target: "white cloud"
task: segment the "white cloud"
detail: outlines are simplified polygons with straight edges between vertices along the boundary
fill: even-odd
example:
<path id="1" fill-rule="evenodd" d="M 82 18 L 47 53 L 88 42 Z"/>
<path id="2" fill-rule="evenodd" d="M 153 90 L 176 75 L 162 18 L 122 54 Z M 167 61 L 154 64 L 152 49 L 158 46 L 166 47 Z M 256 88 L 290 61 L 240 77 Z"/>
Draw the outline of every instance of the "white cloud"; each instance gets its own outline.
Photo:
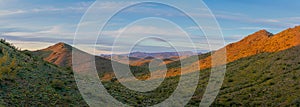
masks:
<path id="1" fill-rule="evenodd" d="M 209 26 L 202 26 L 202 29 L 209 30 L 221 30 L 217 27 Z M 185 29 L 190 30 L 200 30 L 198 29 L 202 30 L 198 27 L 200 26 L 191 26 Z"/>
<path id="2" fill-rule="evenodd" d="M 299 22 L 291 21 L 292 20 L 300 21 L 299 17 L 295 17 L 279 18 L 256 18 L 245 15 L 240 13 L 224 12 L 216 12 L 215 16 L 220 19 L 223 19 L 237 21 L 249 23 L 263 24 L 264 25 L 275 27 L 291 27 L 296 25 L 300 23 Z"/>
<path id="3" fill-rule="evenodd" d="M 85 7 L 72 7 L 58 8 L 50 7 L 48 8 L 37 8 L 29 10 L 28 9 L 28 13 L 37 12 L 48 12 L 63 11 L 74 11 L 72 12 L 77 11 L 82 11 L 82 12 L 87 8 Z"/>
<path id="4" fill-rule="evenodd" d="M 30 41 L 26 41 L 12 40 L 8 40 L 8 42 L 13 43 L 13 45 L 17 47 L 22 49 L 23 50 L 29 50 L 34 51 L 39 49 L 43 49 L 48 47 L 54 44 L 50 43 L 42 42 L 35 41 L 37 42 Z"/>
<path id="5" fill-rule="evenodd" d="M 181 32 L 183 31 L 166 28 L 163 28 L 152 26 L 131 26 L 133 27 L 125 28 L 113 31 L 103 31 L 103 35 L 116 36 L 118 36 L 118 34 L 122 34 L 122 36 L 129 37 L 133 37 L 133 35 L 159 35 L 163 37 L 166 36 L 164 37 L 174 36 L 172 37 L 177 36 L 175 37 L 181 36 L 185 33 Z"/>
<path id="6" fill-rule="evenodd" d="M 27 12 L 23 10 L 0 10 L 0 16 L 7 16 L 9 15 L 22 14 Z M 1 2 L 1 1 L 0 0 L 0 2 Z"/>
<path id="7" fill-rule="evenodd" d="M 98 9 L 104 9 L 106 11 L 113 11 L 120 8 L 121 7 L 125 5 L 131 4 L 134 2 L 128 2 L 123 1 L 119 2 L 102 2 L 98 4 L 100 5 L 96 5 L 100 8 Z"/>
<path id="8" fill-rule="evenodd" d="M 58 25 L 56 26 L 52 26 L 52 27 L 45 30 L 37 31 L 29 31 L 25 32 L 27 31 L 19 32 L 21 31 L 11 32 L 5 32 L 1 34 L 3 35 L 10 36 L 25 37 L 49 37 L 54 36 L 63 38 L 70 37 L 74 35 L 74 33 L 66 31 L 64 31 L 62 26 Z"/>
<path id="9" fill-rule="evenodd" d="M 82 13 L 86 10 L 89 5 L 85 5 L 81 4 L 83 5 L 75 5 L 67 7 L 48 7 L 38 8 L 22 9 L 16 9 L 4 10 L 0 10 L 0 16 L 8 16 L 12 15 L 29 14 L 35 13 L 48 12 L 82 12 Z"/>
<path id="10" fill-rule="evenodd" d="M 94 55 L 106 54 L 123 54 L 126 52 L 120 52 L 114 51 L 116 52 L 112 53 L 112 51 L 108 51 L 100 49 L 97 49 L 97 47 L 106 47 L 111 48 L 111 46 L 105 46 L 97 44 L 96 46 L 94 45 L 86 45 L 82 44 L 80 45 L 76 45 L 76 49 L 77 48 L 81 50 Z"/>

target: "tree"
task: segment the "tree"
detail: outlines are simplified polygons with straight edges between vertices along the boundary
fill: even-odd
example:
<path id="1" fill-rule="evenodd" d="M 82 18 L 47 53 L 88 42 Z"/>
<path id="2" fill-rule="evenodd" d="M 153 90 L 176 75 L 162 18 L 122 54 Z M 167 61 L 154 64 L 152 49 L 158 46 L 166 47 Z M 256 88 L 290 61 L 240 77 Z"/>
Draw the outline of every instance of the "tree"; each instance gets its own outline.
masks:
<path id="1" fill-rule="evenodd" d="M 7 79 L 13 79 L 16 75 L 16 71 L 18 67 L 16 65 L 16 61 L 15 57 L 12 59 L 9 58 L 9 56 L 8 52 L 3 52 L 3 48 L 2 50 L 3 55 L 0 59 L 0 80 Z"/>

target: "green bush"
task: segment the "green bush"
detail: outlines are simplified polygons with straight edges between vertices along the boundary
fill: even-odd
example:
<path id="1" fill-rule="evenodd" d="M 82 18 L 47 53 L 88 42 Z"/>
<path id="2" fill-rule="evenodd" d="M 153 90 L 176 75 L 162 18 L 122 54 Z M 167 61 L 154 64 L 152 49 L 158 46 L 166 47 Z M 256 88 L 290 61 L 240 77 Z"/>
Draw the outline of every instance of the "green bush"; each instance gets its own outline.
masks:
<path id="1" fill-rule="evenodd" d="M 1 53 L 5 53 L 4 54 L 0 59 L 0 80 L 7 79 L 14 79 L 16 75 L 16 72 L 18 68 L 16 63 L 16 59 L 15 58 L 11 59 L 8 54 L 7 52 L 3 52 L 3 49 L 1 49 Z"/>
<path id="2" fill-rule="evenodd" d="M 64 88 L 65 85 L 63 81 L 56 79 L 54 79 L 51 83 L 51 85 L 54 89 L 59 90 L 65 89 Z"/>

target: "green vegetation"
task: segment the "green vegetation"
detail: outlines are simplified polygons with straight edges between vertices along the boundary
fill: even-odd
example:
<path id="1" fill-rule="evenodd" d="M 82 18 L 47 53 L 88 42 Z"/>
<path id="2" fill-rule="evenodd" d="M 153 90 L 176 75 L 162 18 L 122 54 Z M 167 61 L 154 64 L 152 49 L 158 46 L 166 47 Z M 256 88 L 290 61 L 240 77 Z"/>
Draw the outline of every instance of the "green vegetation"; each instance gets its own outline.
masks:
<path id="1" fill-rule="evenodd" d="M 167 64 L 167 68 L 169 69 L 173 68 L 172 69 L 181 67 L 181 63 L 182 62 L 185 62 L 186 64 L 190 64 L 197 61 L 205 58 L 211 55 L 212 52 L 210 52 L 196 56 L 191 56 L 182 60 L 182 61 L 179 60 L 171 63 Z M 185 64 L 182 65 L 183 66 L 185 66 Z"/>
<path id="2" fill-rule="evenodd" d="M 283 51 L 274 53 L 264 53 L 249 57 L 238 60 L 227 65 L 227 70 L 224 82 L 219 94 L 216 99 L 212 106 L 299 106 L 300 90 L 300 68 L 300 56 L 298 55 L 300 51 L 300 46 Z M 118 82 L 106 82 L 104 83 L 109 92 L 117 99 L 122 102 L 133 106 L 147 106 L 156 104 L 163 101 L 172 93 L 177 85 L 179 76 L 165 79 L 161 86 L 155 90 L 150 92 L 144 93 L 137 92 L 127 89 Z M 198 106 L 206 87 L 209 78 L 210 69 L 206 69 L 201 71 L 198 87 L 192 99 L 187 106 Z M 193 73 L 185 75 L 184 76 L 196 75 Z M 189 80 L 184 82 L 189 83 Z M 189 89 L 185 90 L 189 92 Z"/>
<path id="3" fill-rule="evenodd" d="M 11 59 L 8 54 L 7 52 L 2 52 L 4 51 L 2 48 L 0 54 L 1 52 L 3 56 L 0 59 L 0 80 L 6 79 L 10 79 L 12 80 L 14 79 L 16 75 L 16 71 L 17 71 L 19 67 L 16 64 L 16 60 L 15 58 Z"/>
<path id="4" fill-rule="evenodd" d="M 87 106 L 87 105 L 82 98 L 78 90 L 73 76 L 72 71 L 64 70 L 60 68 L 33 56 L 31 56 L 20 51 L 15 48 L 8 43 L 1 39 L 0 44 L 0 99 L 0 105 L 7 106 Z"/>
<path id="5" fill-rule="evenodd" d="M 283 51 L 272 53 L 263 53 L 253 56 L 241 59 L 228 64 L 227 65 L 227 70 L 224 82 L 219 94 L 212 106 L 300 106 L 300 58 L 299 54 L 300 50 L 300 45 Z M 0 106 L 83 106 L 87 106 L 87 105 L 82 98 L 77 88 L 71 69 L 62 68 L 50 63 L 44 61 L 29 51 L 19 51 L 8 43 L 1 39 L 0 48 Z M 149 92 L 138 92 L 128 89 L 118 82 L 115 78 L 111 81 L 102 82 L 110 94 L 118 100 L 126 104 L 133 106 L 149 106 L 160 103 L 170 96 L 177 87 L 180 76 L 166 78 L 163 82 L 157 89 Z M 210 69 L 201 70 L 198 86 L 191 100 L 187 106 L 198 106 L 205 90 L 210 74 Z M 97 58 L 97 69 L 103 71 L 102 74 L 104 73 L 111 72 L 110 61 Z M 149 73 L 147 66 L 135 67 L 130 66 L 136 77 Z M 178 61 L 167 65 L 168 69 L 180 67 L 181 63 Z M 202 59 L 210 55 L 209 53 L 198 56 Z M 189 76 L 194 75 L 197 73 L 191 73 L 182 76 Z M 187 84 L 191 81 L 189 80 L 183 82 Z M 187 87 L 185 91 L 192 91 Z M 198 61 L 196 60 L 188 60 L 191 61 Z"/>
<path id="6" fill-rule="evenodd" d="M 227 72 L 224 83 L 217 99 L 214 104 L 217 105 L 223 105 L 227 106 L 231 105 L 254 106 L 294 106 L 300 96 L 300 78 L 298 78 L 300 75 L 300 66 L 298 62 L 300 60 L 300 56 L 298 55 L 300 51 L 300 47 L 298 46 L 287 50 L 279 52 L 273 53 L 264 53 L 260 54 L 250 57 L 241 59 L 227 65 Z"/>

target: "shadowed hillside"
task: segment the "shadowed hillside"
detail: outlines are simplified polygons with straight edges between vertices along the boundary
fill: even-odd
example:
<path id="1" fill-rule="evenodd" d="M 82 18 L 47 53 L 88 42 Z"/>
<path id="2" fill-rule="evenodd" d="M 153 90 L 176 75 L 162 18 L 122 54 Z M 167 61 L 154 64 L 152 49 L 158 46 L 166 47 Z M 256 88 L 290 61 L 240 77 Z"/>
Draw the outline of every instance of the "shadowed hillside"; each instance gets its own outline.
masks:
<path id="1" fill-rule="evenodd" d="M 76 69 L 88 69 L 90 65 L 95 62 L 98 73 L 98 74 L 102 80 L 108 81 L 115 77 L 115 75 L 113 72 L 112 63 L 113 63 L 120 66 L 128 66 L 125 64 L 123 64 L 116 61 L 111 61 L 110 59 L 104 58 L 100 56 L 95 56 L 88 53 L 84 52 L 65 43 L 60 42 L 56 44 L 45 49 L 40 50 L 32 52 L 28 52 L 31 53 L 35 56 L 39 57 L 44 60 L 50 63 L 52 63 L 58 66 L 71 70 L 72 68 L 72 54 L 76 54 L 81 56 L 80 60 L 85 60 L 87 61 L 83 64 L 78 65 L 80 66 L 76 66 Z M 144 74 L 148 72 L 148 69 L 146 69 L 147 65 L 145 66 L 130 66 L 130 68 L 134 74 L 135 75 L 140 75 Z M 138 61 L 142 60 L 140 59 L 132 58 L 132 60 L 136 59 Z M 73 51 L 74 53 L 71 52 Z"/>
<path id="2" fill-rule="evenodd" d="M 126 88 L 115 79 L 111 63 L 114 63 L 123 67 L 126 65 L 100 57 L 91 55 L 63 43 L 59 43 L 46 49 L 34 52 L 26 51 L 19 51 L 13 46 L 2 40 L 0 44 L 0 84 L 0 100 L 1 105 L 46 106 L 60 105 L 65 106 L 86 106 L 79 93 L 76 86 L 71 69 L 65 69 L 72 61 L 71 50 L 75 49 L 75 54 L 81 54 L 87 57 L 82 59 L 94 58 L 96 62 L 89 60 L 76 68 L 84 69 L 90 67 L 85 65 L 91 63 L 95 63 L 96 67 L 104 85 L 110 94 L 122 102 L 134 106 L 150 106 L 165 100 L 168 96 L 172 94 L 176 88 L 181 72 L 185 73 L 181 76 L 191 76 L 196 74 L 192 72 L 201 72 L 197 89 L 188 106 L 198 106 L 204 92 L 210 76 L 210 66 L 211 55 L 219 54 L 220 50 L 213 52 L 200 55 L 198 59 L 191 57 L 182 60 L 195 62 L 200 61 L 202 69 L 199 71 L 188 71 L 188 69 L 194 65 L 187 64 L 182 66 L 184 71 L 180 71 L 181 63 L 177 61 L 167 64 L 168 71 L 167 77 L 157 89 L 146 93 L 133 91 Z M 262 30 L 250 35 L 238 42 L 230 44 L 223 48 L 227 50 L 227 70 L 224 82 L 219 94 L 214 102 L 212 106 L 300 106 L 300 54 L 299 38 L 300 36 L 300 26 L 291 28 L 274 35 L 264 30 Z M 144 75 L 149 73 L 148 66 L 130 66 L 134 75 L 140 79 L 145 79 L 148 75 Z M 188 84 L 190 79 L 183 82 Z M 188 87 L 185 91 L 191 91 Z M 149 57 L 145 59 L 153 59 Z"/>
<path id="3" fill-rule="evenodd" d="M 72 46 L 69 45 L 61 42 L 62 43 L 58 43 L 45 49 L 40 50 L 33 52 L 36 56 L 41 56 L 44 60 L 57 65 L 59 66 L 66 67 L 71 67 L 72 63 Z"/>
<path id="4" fill-rule="evenodd" d="M 226 48 L 229 48 L 229 53 L 234 54 L 229 58 L 236 59 L 227 64 L 227 70 L 224 82 L 219 94 L 214 102 L 212 106 L 300 106 L 300 63 L 300 46 L 297 44 L 300 30 L 298 26 L 294 28 L 286 30 L 278 34 L 274 35 L 264 30 L 255 33 L 236 43 L 227 46 Z M 155 90 L 147 93 L 143 93 L 130 90 L 127 89 L 118 82 L 103 82 L 108 90 L 114 97 L 120 101 L 133 106 L 148 106 L 156 104 L 162 101 L 170 95 L 176 87 L 179 80 L 179 76 L 170 76 Z M 210 67 L 202 70 L 201 71 L 198 87 L 192 99 L 187 106 L 199 106 L 198 104 L 203 96 L 210 74 Z M 167 65 L 168 69 L 180 69 L 180 62 L 176 61 Z M 210 57 L 210 52 L 199 56 L 199 61 Z M 185 76 L 195 75 L 193 72 L 182 75 Z M 249 54 L 243 53 L 244 51 L 249 52 Z M 211 54 L 215 54 L 218 52 L 214 52 Z M 189 83 L 189 81 L 185 81 L 185 83 Z M 235 50 L 230 47 L 235 47 Z M 255 47 L 257 48 L 251 48 L 251 46 Z M 232 57 L 234 56 L 240 56 L 238 57 Z M 190 89 L 186 89 L 188 92 Z"/>
<path id="5" fill-rule="evenodd" d="M 260 53 L 267 52 L 276 52 L 290 48 L 299 45 L 300 41 L 300 26 L 296 26 L 296 27 L 285 30 L 275 35 L 265 30 L 261 30 L 250 35 L 239 41 L 235 43 L 230 44 L 225 47 L 213 52 L 213 54 L 209 53 L 197 56 L 199 57 L 200 68 L 202 69 L 211 68 L 211 55 L 217 56 L 224 53 L 223 52 L 225 48 L 226 50 L 227 63 L 232 62 L 241 58 L 252 56 Z M 70 53 L 71 46 L 63 43 L 59 43 L 55 45 L 37 52 L 39 56 L 43 56 L 46 61 L 53 62 L 58 65 L 63 64 L 61 65 L 67 64 L 68 66 L 68 62 L 71 62 Z M 136 75 L 145 75 L 139 79 L 144 79 L 148 77 L 148 70 L 147 72 L 148 64 L 152 61 L 151 57 L 145 57 L 149 54 L 146 53 L 139 52 L 132 54 L 136 57 L 129 57 L 131 66 L 132 65 L 136 67 L 132 67 L 134 73 L 139 73 Z M 167 65 L 169 69 L 168 70 L 167 77 L 179 75 L 181 74 L 180 62 L 177 57 L 176 59 L 169 58 L 170 60 L 166 59 L 164 60 Z M 110 64 L 106 65 L 104 64 L 111 63 L 109 60 L 104 61 L 104 58 L 96 56 L 99 60 L 98 63 L 103 61 L 108 63 L 97 64 L 97 69 L 101 71 L 101 68 L 107 68 L 103 71 L 109 71 L 110 73 L 103 74 L 107 80 L 108 80 L 114 77 L 114 74 L 110 72 L 113 71 Z M 195 59 L 195 63 L 183 67 L 184 71 L 181 72 L 186 73 L 194 72 L 194 70 L 188 70 L 190 67 L 198 65 Z M 117 55 L 112 58 L 119 59 L 120 62 L 125 59 L 128 59 L 127 56 Z M 164 56 L 164 53 L 154 53 L 149 55 L 153 55 Z M 223 65 L 222 61 L 217 61 L 217 65 Z M 195 58 L 186 58 L 186 60 L 193 59 Z M 137 57 L 142 57 L 146 58 L 134 58 Z M 157 78 L 163 77 L 158 75 Z M 49 53 L 49 50 L 52 50 L 51 53 Z M 66 56 L 67 58 L 63 57 Z M 69 60 L 62 60 L 67 59 Z M 60 45 L 63 44 L 63 46 Z"/>
<path id="6" fill-rule="evenodd" d="M 13 106 L 87 106 L 80 94 L 78 90 L 73 76 L 73 72 L 69 70 L 63 69 L 55 65 L 42 60 L 33 55 L 27 51 L 22 52 L 17 50 L 11 45 L 3 40 L 1 40 L 0 45 L 0 105 Z"/>
<path id="7" fill-rule="evenodd" d="M 277 52 L 271 53 L 263 53 L 241 59 L 228 64 L 227 66 L 227 70 L 224 82 L 218 97 L 215 102 L 216 105 L 226 105 L 249 106 L 300 106 L 300 56 L 299 54 L 300 50 L 300 46 L 296 46 L 289 49 Z"/>
<path id="8" fill-rule="evenodd" d="M 228 64 L 224 82 L 219 94 L 214 102 L 211 106 L 300 106 L 300 61 L 300 56 L 299 54 L 300 50 L 300 46 L 296 46 L 289 49 L 277 52 L 271 53 L 261 53 L 253 56 L 242 58 Z M 179 80 L 179 76 L 172 77 L 166 78 L 164 82 L 155 90 L 150 92 L 144 93 L 133 91 L 128 89 L 117 82 L 106 82 L 104 83 L 108 90 L 114 97 L 123 102 L 133 106 L 148 106 L 159 103 L 169 96 L 173 92 L 176 87 Z M 197 107 L 203 96 L 210 74 L 210 69 L 207 69 L 199 71 L 201 72 L 197 90 L 191 100 L 187 106 L 193 106 Z M 182 76 L 188 76 L 195 75 L 194 73 L 190 73 Z M 189 83 L 189 81 L 184 81 L 185 83 Z M 189 91 L 188 87 L 185 91 Z"/>
<path id="9" fill-rule="evenodd" d="M 206 55 L 202 55 L 198 56 L 201 57 L 199 61 L 201 70 L 202 69 L 206 69 L 211 67 L 211 65 L 212 55 L 217 56 L 222 56 L 223 53 L 226 49 L 226 63 L 234 62 L 235 61 L 242 58 L 247 57 L 266 52 L 276 52 L 288 49 L 292 47 L 297 46 L 300 44 L 300 26 L 295 26 L 297 27 L 287 29 L 275 35 L 265 30 L 261 30 L 250 35 L 249 35 L 243 39 L 235 43 L 230 44 L 216 51 L 211 55 L 207 55 L 207 56 L 203 58 Z M 168 75 L 170 76 L 174 76 L 179 75 L 182 73 L 177 71 L 181 71 L 180 68 L 176 68 L 178 69 L 172 69 L 168 71 Z M 216 61 L 218 66 L 219 65 L 224 65 L 223 61 Z M 175 64 L 170 63 L 169 65 L 178 65 L 178 62 L 174 62 Z M 188 68 L 194 65 L 196 65 L 196 63 L 188 66 L 185 68 Z M 188 73 L 194 71 L 184 71 L 182 72 Z"/>

